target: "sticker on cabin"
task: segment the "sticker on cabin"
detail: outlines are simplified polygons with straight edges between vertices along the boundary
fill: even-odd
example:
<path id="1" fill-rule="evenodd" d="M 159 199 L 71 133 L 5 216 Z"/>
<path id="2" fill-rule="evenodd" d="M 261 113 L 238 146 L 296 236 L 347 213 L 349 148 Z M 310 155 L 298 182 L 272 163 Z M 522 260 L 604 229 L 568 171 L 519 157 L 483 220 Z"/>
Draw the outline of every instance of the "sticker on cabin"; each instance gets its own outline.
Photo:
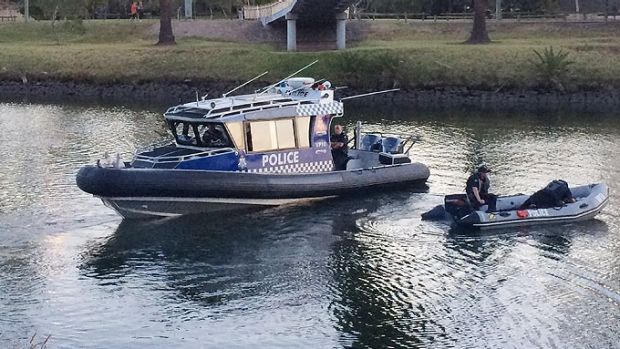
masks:
<path id="1" fill-rule="evenodd" d="M 325 154 L 330 146 L 328 142 L 324 141 L 315 141 L 314 144 L 315 151 L 313 152 L 316 154 Z"/>
<path id="2" fill-rule="evenodd" d="M 304 104 L 297 106 L 297 114 L 301 116 L 323 115 L 328 114 L 333 115 L 342 113 L 343 111 L 342 103 L 336 102 L 331 103 L 319 104 Z"/>
<path id="3" fill-rule="evenodd" d="M 264 167 L 268 165 L 271 166 L 278 166 L 299 163 L 299 151 L 294 151 L 292 152 L 269 154 L 262 155 L 262 166 Z"/>
<path id="4" fill-rule="evenodd" d="M 246 161 L 244 153 L 240 153 L 238 164 L 238 169 L 242 171 L 247 169 L 247 161 Z"/>
<path id="5" fill-rule="evenodd" d="M 322 135 L 326 135 L 328 130 L 330 118 L 329 114 L 324 116 L 317 116 L 315 119 L 314 131 L 315 135 L 319 136 Z"/>

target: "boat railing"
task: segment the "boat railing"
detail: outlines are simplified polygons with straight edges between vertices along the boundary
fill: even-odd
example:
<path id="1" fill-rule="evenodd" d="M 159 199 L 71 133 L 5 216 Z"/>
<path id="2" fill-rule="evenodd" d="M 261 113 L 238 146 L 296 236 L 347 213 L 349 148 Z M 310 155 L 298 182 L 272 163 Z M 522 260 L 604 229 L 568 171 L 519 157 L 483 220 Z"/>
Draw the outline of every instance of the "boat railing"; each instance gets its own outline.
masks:
<path id="1" fill-rule="evenodd" d="M 203 117 L 208 118 L 221 118 L 221 117 L 244 113 L 252 111 L 258 111 L 292 106 L 296 106 L 304 104 L 311 104 L 314 102 L 307 100 L 295 100 L 283 101 L 272 100 L 268 101 L 265 101 L 249 103 L 247 107 L 234 106 L 232 103 L 229 107 L 220 108 L 216 109 L 212 109 Z"/>
<path id="2" fill-rule="evenodd" d="M 276 98 L 269 100 L 262 100 L 250 102 L 246 104 L 242 104 L 236 105 L 232 103 L 228 106 L 224 106 L 217 108 L 210 109 L 207 113 L 203 115 L 203 118 L 208 119 L 221 118 L 227 116 L 245 113 L 247 112 L 256 111 L 301 105 L 306 104 L 314 104 L 313 100 L 298 100 L 284 99 L 287 97 L 282 97 L 280 98 Z M 180 106 L 171 107 L 166 110 L 165 115 L 178 113 L 190 108 L 179 105 Z"/>
<path id="3" fill-rule="evenodd" d="M 164 139 L 154 143 L 137 148 L 134 153 L 134 157 L 139 154 L 153 149 L 162 147 L 168 145 L 174 145 L 174 139 L 170 138 L 171 139 Z"/>
<path id="4" fill-rule="evenodd" d="M 207 157 L 235 152 L 236 150 L 232 148 L 223 148 L 219 149 L 210 149 L 193 153 L 181 155 L 171 156 L 151 156 L 136 154 L 134 157 L 134 161 L 138 160 L 143 161 L 154 163 L 162 163 L 177 162 L 189 160 L 199 158 Z"/>

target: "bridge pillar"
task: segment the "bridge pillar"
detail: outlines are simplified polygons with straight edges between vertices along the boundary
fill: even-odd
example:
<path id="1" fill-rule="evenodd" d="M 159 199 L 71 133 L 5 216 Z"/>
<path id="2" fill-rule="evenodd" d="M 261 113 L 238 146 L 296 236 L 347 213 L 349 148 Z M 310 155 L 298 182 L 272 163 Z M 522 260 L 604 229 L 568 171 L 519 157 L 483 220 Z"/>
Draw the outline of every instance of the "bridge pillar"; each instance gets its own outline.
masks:
<path id="1" fill-rule="evenodd" d="M 296 14 L 291 13 L 287 13 L 285 17 L 287 21 L 287 51 L 296 51 L 296 21 L 298 17 Z"/>
<path id="2" fill-rule="evenodd" d="M 496 18 L 494 19 L 498 20 L 502 19 L 502 4 L 501 6 L 502 0 L 496 0 Z"/>
<path id="3" fill-rule="evenodd" d="M 346 45 L 346 26 L 347 14 L 343 12 L 337 15 L 336 18 L 337 23 L 336 24 L 337 47 L 338 50 L 342 50 L 345 49 Z"/>

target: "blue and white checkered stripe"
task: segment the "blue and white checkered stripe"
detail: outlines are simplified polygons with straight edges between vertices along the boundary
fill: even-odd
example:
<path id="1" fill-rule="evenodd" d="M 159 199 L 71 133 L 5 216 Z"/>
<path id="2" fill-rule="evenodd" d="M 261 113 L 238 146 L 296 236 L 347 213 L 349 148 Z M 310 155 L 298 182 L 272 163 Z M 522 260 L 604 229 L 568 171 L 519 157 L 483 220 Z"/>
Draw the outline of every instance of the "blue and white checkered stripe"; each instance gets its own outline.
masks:
<path id="1" fill-rule="evenodd" d="M 343 112 L 343 107 L 342 103 L 338 102 L 331 102 L 333 103 L 319 104 L 303 104 L 297 106 L 297 114 L 301 116 L 327 115 L 331 115 L 340 114 Z"/>
<path id="2" fill-rule="evenodd" d="M 288 164 L 286 165 L 269 167 L 254 169 L 248 169 L 248 172 L 255 173 L 305 173 L 324 172 L 333 170 L 333 163 L 330 159 L 326 161 L 321 161 L 305 163 Z"/>

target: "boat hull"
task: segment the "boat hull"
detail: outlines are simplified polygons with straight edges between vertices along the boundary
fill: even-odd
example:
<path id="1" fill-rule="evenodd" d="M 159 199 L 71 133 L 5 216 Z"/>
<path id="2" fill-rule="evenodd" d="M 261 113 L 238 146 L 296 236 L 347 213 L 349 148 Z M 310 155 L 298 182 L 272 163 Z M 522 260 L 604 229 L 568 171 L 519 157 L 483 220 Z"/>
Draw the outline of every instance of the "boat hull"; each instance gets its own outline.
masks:
<path id="1" fill-rule="evenodd" d="M 94 166 L 86 166 L 79 170 L 76 181 L 81 189 L 102 199 L 106 205 L 114 209 L 125 218 L 142 218 L 152 216 L 172 216 L 210 212 L 238 210 L 282 205 L 343 195 L 364 193 L 381 188 L 424 184 L 431 173 L 425 165 L 418 163 L 411 163 L 365 169 L 296 174 L 277 174 L 213 171 L 145 169 L 125 168 L 102 168 Z"/>
<path id="2" fill-rule="evenodd" d="M 297 199 L 236 199 L 214 198 L 189 198 L 167 197 L 100 197 L 106 206 L 112 208 L 125 219 L 146 219 L 156 217 L 175 217 L 183 215 L 213 213 L 234 211 L 239 212 L 249 211 L 271 207 L 320 200 L 329 198 L 330 197 Z"/>

